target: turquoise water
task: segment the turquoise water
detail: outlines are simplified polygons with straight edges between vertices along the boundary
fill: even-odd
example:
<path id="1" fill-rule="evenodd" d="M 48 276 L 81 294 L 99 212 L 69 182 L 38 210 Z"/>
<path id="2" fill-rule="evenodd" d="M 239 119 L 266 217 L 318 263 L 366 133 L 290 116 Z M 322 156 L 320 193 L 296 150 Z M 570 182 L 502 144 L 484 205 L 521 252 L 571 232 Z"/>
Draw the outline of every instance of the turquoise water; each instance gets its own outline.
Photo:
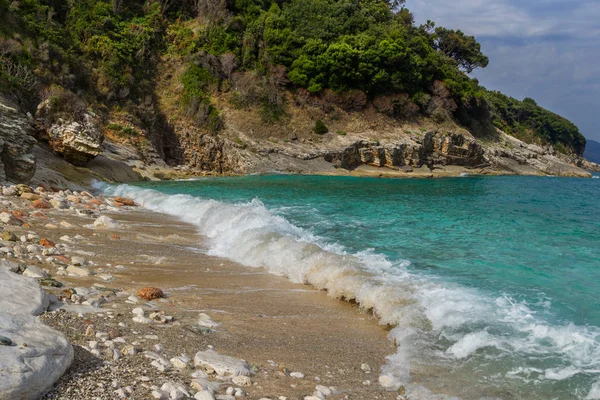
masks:
<path id="1" fill-rule="evenodd" d="M 428 180 L 388 180 L 364 178 L 272 175 L 205 179 L 196 181 L 149 183 L 110 189 L 135 198 L 147 207 L 172 214 L 196 224 L 202 234 L 208 237 L 209 252 L 252 266 L 265 267 L 275 273 L 330 290 L 333 295 L 353 298 L 377 313 L 383 322 L 396 326 L 391 335 L 400 348 L 383 369 L 384 384 L 405 384 L 415 398 L 433 398 L 432 393 L 445 393 L 465 399 L 493 398 L 512 399 L 600 399 L 600 179 L 580 179 L 525 177 L 474 177 Z"/>

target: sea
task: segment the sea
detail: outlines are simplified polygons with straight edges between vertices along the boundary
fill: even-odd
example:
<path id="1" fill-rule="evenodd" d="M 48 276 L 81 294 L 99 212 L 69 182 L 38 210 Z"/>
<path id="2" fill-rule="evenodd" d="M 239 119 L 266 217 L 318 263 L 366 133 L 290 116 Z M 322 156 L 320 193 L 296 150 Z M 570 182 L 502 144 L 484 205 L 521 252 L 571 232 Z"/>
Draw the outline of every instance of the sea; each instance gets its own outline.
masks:
<path id="1" fill-rule="evenodd" d="M 441 179 L 390 179 L 272 174 L 133 184 L 103 187 L 107 194 L 129 196 L 149 209 L 165 213 L 195 225 L 203 238 L 201 244 L 206 252 L 328 291 L 335 298 L 354 301 L 377 316 L 381 324 L 390 326 L 389 338 L 397 344 L 397 353 L 390 355 L 380 372 L 379 384 L 396 391 L 402 385 L 410 400 L 427 399 L 600 399 L 600 179 L 544 177 L 492 177 L 470 176 Z"/>

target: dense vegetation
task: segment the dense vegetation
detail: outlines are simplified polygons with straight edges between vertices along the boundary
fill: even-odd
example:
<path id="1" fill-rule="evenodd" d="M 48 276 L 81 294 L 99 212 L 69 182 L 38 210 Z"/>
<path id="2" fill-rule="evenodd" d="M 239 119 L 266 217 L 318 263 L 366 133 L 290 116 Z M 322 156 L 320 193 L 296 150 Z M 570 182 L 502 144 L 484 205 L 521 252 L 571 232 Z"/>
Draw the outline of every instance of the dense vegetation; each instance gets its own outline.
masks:
<path id="1" fill-rule="evenodd" d="M 292 90 L 298 98 L 320 95 L 354 110 L 371 101 L 377 110 L 398 118 L 409 118 L 421 115 L 443 118 L 452 116 L 457 110 L 490 105 L 495 125 L 525 139 L 561 145 L 564 150 L 582 151 L 585 141 L 574 125 L 529 101 L 520 102 L 486 90 L 467 75 L 474 69 L 487 66 L 488 61 L 474 38 L 461 32 L 438 27 L 433 22 L 417 27 L 402 1 L 368 0 L 109 0 L 0 0 L 0 90 L 35 103 L 39 88 L 58 85 L 88 98 L 90 102 L 127 105 L 153 94 L 156 69 L 162 57 L 181 60 L 185 66 L 182 81 L 181 109 L 200 125 L 216 132 L 223 123 L 211 98 L 211 91 L 232 91 L 231 101 L 240 108 L 259 104 L 264 122 L 275 122 L 286 112 L 284 90 Z"/>
<path id="2" fill-rule="evenodd" d="M 499 92 L 486 91 L 485 99 L 492 109 L 494 125 L 509 134 L 528 142 L 538 140 L 544 143 L 553 143 L 559 151 L 566 153 L 568 148 L 572 149 L 578 154 L 582 155 L 585 149 L 586 141 L 575 125 L 566 119 L 541 107 L 531 98 L 526 98 L 522 101 L 506 96 Z"/>

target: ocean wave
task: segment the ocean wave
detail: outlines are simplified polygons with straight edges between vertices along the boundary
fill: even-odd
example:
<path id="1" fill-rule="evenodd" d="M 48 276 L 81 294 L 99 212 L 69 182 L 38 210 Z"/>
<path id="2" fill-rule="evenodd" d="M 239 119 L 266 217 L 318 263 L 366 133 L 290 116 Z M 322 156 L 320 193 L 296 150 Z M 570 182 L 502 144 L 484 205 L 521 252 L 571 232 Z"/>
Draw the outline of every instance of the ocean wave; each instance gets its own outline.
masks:
<path id="1" fill-rule="evenodd" d="M 594 382 L 600 368 L 600 328 L 592 326 L 561 325 L 548 322 L 524 301 L 518 301 L 505 294 L 499 297 L 411 272 L 409 261 L 392 262 L 382 255 L 366 250 L 351 255 L 341 244 L 332 243 L 292 224 L 282 216 L 270 211 L 257 199 L 247 203 L 233 204 L 185 195 L 172 195 L 128 185 L 102 187 L 107 194 L 131 197 L 147 209 L 169 214 L 195 225 L 200 233 L 207 238 L 209 254 L 226 258 L 250 267 L 264 267 L 274 274 L 284 276 L 297 283 L 309 284 L 319 289 L 325 289 L 333 297 L 354 300 L 377 315 L 381 324 L 393 326 L 389 336 L 398 346 L 398 353 L 388 357 L 388 362 L 382 369 L 379 383 L 393 390 L 404 384 L 411 399 L 449 399 L 444 395 L 433 395 L 431 391 L 411 383 L 413 374 L 426 374 L 427 367 L 433 366 L 450 374 L 469 376 L 497 387 L 506 384 L 519 393 L 513 382 L 536 382 L 539 398 L 546 398 L 543 392 L 552 393 L 552 382 L 566 381 L 577 376 L 585 376 L 583 394 L 576 394 L 570 398 L 597 399 L 600 384 Z M 464 397 L 471 397 L 477 390 L 485 391 L 476 387 L 470 392 L 462 390 Z"/>

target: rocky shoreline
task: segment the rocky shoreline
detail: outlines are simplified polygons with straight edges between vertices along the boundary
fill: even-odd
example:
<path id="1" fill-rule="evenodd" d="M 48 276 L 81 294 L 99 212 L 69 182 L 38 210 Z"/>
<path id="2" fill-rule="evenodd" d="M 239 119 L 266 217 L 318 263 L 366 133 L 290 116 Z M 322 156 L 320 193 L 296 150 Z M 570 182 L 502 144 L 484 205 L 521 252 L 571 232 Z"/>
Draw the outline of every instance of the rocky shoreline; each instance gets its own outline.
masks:
<path id="1" fill-rule="evenodd" d="M 377 369 L 394 350 L 375 318 L 348 304 L 330 299 L 323 293 L 202 254 L 197 245 L 198 238 L 192 227 L 140 209 L 129 199 L 97 196 L 85 191 L 61 190 L 42 185 L 34 189 L 24 185 L 2 187 L 0 220 L 2 233 L 0 272 L 1 302 L 0 322 L 0 399 L 175 399 L 228 400 L 236 398 L 261 399 L 403 399 L 402 391 L 389 391 L 379 385 Z"/>

